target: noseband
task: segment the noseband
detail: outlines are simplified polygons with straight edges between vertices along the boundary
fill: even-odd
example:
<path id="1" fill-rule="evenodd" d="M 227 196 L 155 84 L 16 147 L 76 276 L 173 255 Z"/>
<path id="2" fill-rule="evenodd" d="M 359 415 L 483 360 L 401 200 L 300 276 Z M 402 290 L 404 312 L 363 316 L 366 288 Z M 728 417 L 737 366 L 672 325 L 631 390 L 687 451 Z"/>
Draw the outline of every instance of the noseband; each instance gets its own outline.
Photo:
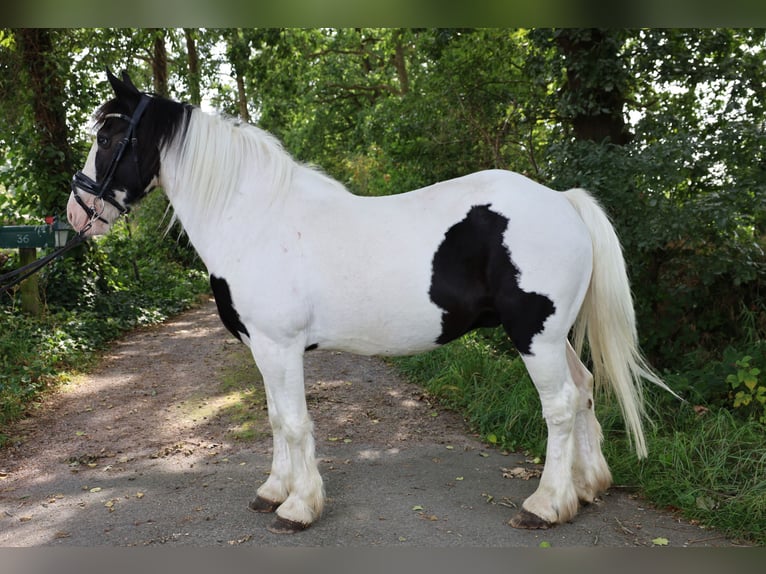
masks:
<path id="1" fill-rule="evenodd" d="M 115 207 L 121 215 L 129 211 L 129 207 L 124 206 L 116 199 L 114 191 L 111 187 L 112 180 L 119 164 L 129 144 L 132 146 L 134 164 L 141 183 L 141 174 L 138 159 L 136 129 L 143 114 L 151 100 L 150 95 L 142 94 L 138 105 L 133 113 L 132 117 L 117 113 L 107 114 L 105 118 L 118 118 L 128 122 L 128 129 L 111 160 L 104 177 L 100 183 L 96 182 L 81 171 L 77 171 L 73 177 L 71 188 L 75 200 L 89 216 L 89 222 L 78 232 L 82 234 L 88 230 L 97 219 L 107 224 L 111 223 L 102 217 L 104 202 L 108 203 Z M 101 209 L 97 210 L 93 207 L 87 205 L 80 195 L 79 189 L 95 196 L 97 200 L 101 200 Z"/>

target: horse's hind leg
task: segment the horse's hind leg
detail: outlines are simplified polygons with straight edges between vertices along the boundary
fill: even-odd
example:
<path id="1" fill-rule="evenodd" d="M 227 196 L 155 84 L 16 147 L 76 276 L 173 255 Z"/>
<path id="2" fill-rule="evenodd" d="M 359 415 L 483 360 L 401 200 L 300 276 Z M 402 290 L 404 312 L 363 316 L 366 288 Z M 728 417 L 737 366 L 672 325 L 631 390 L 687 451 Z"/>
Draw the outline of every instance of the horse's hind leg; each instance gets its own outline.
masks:
<path id="1" fill-rule="evenodd" d="M 568 367 L 579 393 L 574 431 L 575 435 L 575 448 L 573 468 L 573 478 L 578 497 L 582 502 L 591 503 L 601 493 L 608 489 L 612 481 L 611 473 L 605 460 L 601 449 L 602 435 L 601 428 L 595 416 L 593 394 L 593 376 L 581 361 L 568 341 L 566 345 Z"/>
<path id="2" fill-rule="evenodd" d="M 257 497 L 250 505 L 251 509 L 263 512 L 276 510 L 276 517 L 269 530 L 280 533 L 288 533 L 303 530 L 312 524 L 320 515 L 323 507 L 324 496 L 322 480 L 316 463 L 313 427 L 306 406 L 303 373 L 303 346 L 299 345 L 292 349 L 261 342 L 253 345 L 253 352 L 265 383 L 271 425 L 274 437 L 274 448 L 271 472 L 266 482 L 258 489 Z"/>
<path id="3" fill-rule="evenodd" d="M 576 415 L 580 394 L 567 363 L 565 338 L 534 340 L 533 353 L 521 355 L 539 394 L 548 432 L 546 462 L 537 490 L 523 502 L 522 509 L 509 523 L 518 528 L 545 528 L 555 523 L 567 522 L 576 514 L 578 507 L 578 496 L 573 479 L 573 465 L 575 458 L 575 437 Z"/>

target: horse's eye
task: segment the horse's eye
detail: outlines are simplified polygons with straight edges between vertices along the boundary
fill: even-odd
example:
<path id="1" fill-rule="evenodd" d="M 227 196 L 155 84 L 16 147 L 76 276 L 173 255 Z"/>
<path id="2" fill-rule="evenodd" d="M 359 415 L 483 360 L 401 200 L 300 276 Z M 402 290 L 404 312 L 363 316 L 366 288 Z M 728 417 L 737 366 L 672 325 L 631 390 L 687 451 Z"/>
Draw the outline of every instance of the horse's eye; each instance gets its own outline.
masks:
<path id="1" fill-rule="evenodd" d="M 108 137 L 101 135 L 100 134 L 97 138 L 97 142 L 100 147 L 107 147 L 110 141 Z"/>

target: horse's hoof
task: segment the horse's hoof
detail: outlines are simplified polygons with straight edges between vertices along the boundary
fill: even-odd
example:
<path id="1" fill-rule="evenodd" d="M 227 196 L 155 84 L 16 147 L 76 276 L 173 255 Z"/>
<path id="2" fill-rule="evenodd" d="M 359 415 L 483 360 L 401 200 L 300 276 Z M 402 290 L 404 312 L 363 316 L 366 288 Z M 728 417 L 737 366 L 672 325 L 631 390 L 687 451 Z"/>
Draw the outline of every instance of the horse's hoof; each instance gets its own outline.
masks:
<path id="1" fill-rule="evenodd" d="M 249 503 L 248 508 L 253 511 L 261 513 L 269 513 L 273 512 L 277 510 L 281 503 L 272 501 L 259 496 L 257 496 L 254 500 Z"/>
<path id="2" fill-rule="evenodd" d="M 552 524 L 546 520 L 543 519 L 533 513 L 522 508 L 509 522 L 510 526 L 521 529 L 546 529 L 550 528 Z"/>
<path id="3" fill-rule="evenodd" d="M 302 531 L 308 528 L 311 524 L 306 524 L 283 518 L 277 515 L 272 523 L 266 528 L 271 532 L 277 534 L 294 534 Z"/>

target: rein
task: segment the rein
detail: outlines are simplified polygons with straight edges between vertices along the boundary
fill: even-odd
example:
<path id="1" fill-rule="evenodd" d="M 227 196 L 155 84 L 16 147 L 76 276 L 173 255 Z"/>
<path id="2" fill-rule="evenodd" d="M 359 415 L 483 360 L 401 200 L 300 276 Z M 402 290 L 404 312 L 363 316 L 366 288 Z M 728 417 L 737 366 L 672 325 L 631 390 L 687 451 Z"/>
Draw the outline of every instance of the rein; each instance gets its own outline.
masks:
<path id="1" fill-rule="evenodd" d="M 119 215 L 126 214 L 130 210 L 117 200 L 111 187 L 112 180 L 117 168 L 129 144 L 132 146 L 134 164 L 141 182 L 141 173 L 138 159 L 136 129 L 141 118 L 152 98 L 144 92 L 139 103 L 131 117 L 117 113 L 107 114 L 105 118 L 118 118 L 129 122 L 128 129 L 111 160 L 103 180 L 99 183 L 90 178 L 80 170 L 74 174 L 71 186 L 72 193 L 76 201 L 89 216 L 89 220 L 68 243 L 49 254 L 10 272 L 0 275 L 0 293 L 5 293 L 24 280 L 40 270 L 49 263 L 87 240 L 85 234 L 92 226 L 95 221 L 99 220 L 105 223 L 111 223 L 102 217 L 105 203 L 109 203 L 119 211 Z M 101 200 L 101 209 L 96 209 L 86 204 L 79 194 L 79 190 L 95 195 L 97 200 Z"/>
<path id="2" fill-rule="evenodd" d="M 46 265 L 56 258 L 62 256 L 75 247 L 87 240 L 83 233 L 78 233 L 63 246 L 57 249 L 51 253 L 28 264 L 0 276 L 0 294 L 9 291 L 18 284 L 40 270 Z"/>

